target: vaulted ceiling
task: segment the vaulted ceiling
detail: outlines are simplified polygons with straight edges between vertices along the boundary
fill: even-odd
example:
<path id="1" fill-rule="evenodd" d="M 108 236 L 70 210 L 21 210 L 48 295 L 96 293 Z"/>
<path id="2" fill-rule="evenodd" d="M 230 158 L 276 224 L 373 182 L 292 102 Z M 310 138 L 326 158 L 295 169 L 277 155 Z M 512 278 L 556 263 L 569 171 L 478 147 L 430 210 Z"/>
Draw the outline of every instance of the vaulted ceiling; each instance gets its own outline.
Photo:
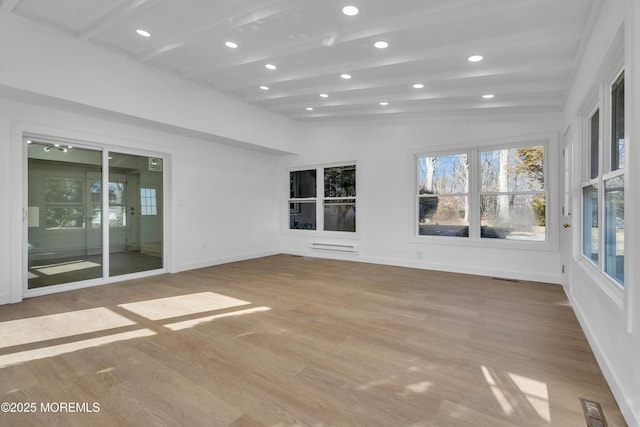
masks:
<path id="1" fill-rule="evenodd" d="M 0 7 L 40 25 L 49 26 L 92 44 L 98 49 L 115 50 L 138 62 L 165 69 L 186 79 L 290 118 L 299 120 L 348 119 L 407 116 L 503 113 L 528 113 L 561 111 L 572 77 L 600 4 L 600 0 L 108 0 L 4 0 Z M 352 17 L 342 12 L 349 5 L 358 7 L 359 13 Z M 482 61 L 470 62 L 468 57 L 481 54 Z M 150 36 L 140 36 L 136 30 L 146 30 Z M 376 48 L 376 42 L 386 42 L 386 47 Z"/>

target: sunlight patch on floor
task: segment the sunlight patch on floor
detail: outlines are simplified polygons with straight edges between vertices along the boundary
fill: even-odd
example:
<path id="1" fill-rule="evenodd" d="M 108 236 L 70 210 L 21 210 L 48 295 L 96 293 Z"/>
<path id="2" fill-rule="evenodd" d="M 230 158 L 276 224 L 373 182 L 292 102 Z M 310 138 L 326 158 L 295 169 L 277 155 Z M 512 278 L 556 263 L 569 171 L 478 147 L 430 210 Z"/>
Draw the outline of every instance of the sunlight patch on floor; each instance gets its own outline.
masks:
<path id="1" fill-rule="evenodd" d="M 61 338 L 132 325 L 136 323 L 104 307 L 89 309 L 8 321 L 0 322 L 0 348 L 13 346 Z"/>
<path id="2" fill-rule="evenodd" d="M 548 388 L 546 383 L 527 377 L 511 373 L 501 374 L 491 370 L 483 365 L 481 369 L 486 381 L 489 385 L 496 400 L 506 415 L 521 414 L 525 414 L 533 409 L 540 418 L 548 423 L 551 423 L 551 415 Z"/>
<path id="3" fill-rule="evenodd" d="M 252 304 L 246 301 L 211 292 L 202 292 L 193 294 L 149 300 L 118 305 L 120 307 L 151 320 L 159 320 L 217 310 L 225 309 L 243 305 Z"/>
<path id="4" fill-rule="evenodd" d="M 165 325 L 170 330 L 176 331 L 196 326 L 200 324 L 223 318 L 237 316 L 254 313 L 267 311 L 271 309 L 268 307 L 257 307 L 253 308 L 214 315 L 204 317 L 180 322 L 173 323 Z"/>
<path id="5" fill-rule="evenodd" d="M 428 381 L 425 381 L 420 383 L 412 384 L 405 386 L 405 388 L 415 393 L 424 393 L 426 392 L 432 387 L 433 383 Z"/>
<path id="6" fill-rule="evenodd" d="M 514 384 L 517 386 L 524 396 L 541 418 L 548 422 L 551 422 L 551 417 L 549 403 L 549 398 L 548 389 L 546 383 L 529 378 L 514 374 L 509 373 L 509 377 L 513 380 Z"/>
<path id="7" fill-rule="evenodd" d="M 486 381 L 490 386 L 492 392 L 498 403 L 501 407 L 503 411 L 507 416 L 513 414 L 514 410 L 501 388 L 498 386 L 496 381 L 487 367 L 483 366 L 481 368 Z"/>
<path id="8" fill-rule="evenodd" d="M 141 329 L 139 330 L 121 333 L 63 344 L 19 352 L 4 355 L 0 355 L 0 368 L 4 368 L 9 366 L 62 355 L 64 354 L 99 346 L 116 342 L 145 337 L 153 336 L 156 333 L 148 329 Z"/>
<path id="9" fill-rule="evenodd" d="M 100 267 L 100 264 L 88 261 L 82 260 L 74 261 L 53 264 L 40 266 L 36 266 L 32 267 L 32 269 L 44 275 L 52 275 L 71 272 L 81 270 L 97 267 Z"/>

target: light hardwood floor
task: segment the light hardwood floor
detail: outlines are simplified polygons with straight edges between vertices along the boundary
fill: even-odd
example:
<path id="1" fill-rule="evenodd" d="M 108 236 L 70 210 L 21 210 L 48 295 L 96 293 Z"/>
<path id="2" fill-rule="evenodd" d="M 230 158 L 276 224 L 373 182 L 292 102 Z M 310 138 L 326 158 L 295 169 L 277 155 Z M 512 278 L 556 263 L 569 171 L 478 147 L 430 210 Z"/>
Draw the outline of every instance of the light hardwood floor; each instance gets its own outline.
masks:
<path id="1" fill-rule="evenodd" d="M 348 262 L 279 255 L 259 259 L 29 299 L 19 304 L 0 307 L 0 402 L 36 403 L 37 413 L 0 413 L 0 425 L 17 426 L 326 426 L 586 426 L 578 398 L 582 397 L 601 403 L 610 426 L 626 426 L 560 285 L 502 281 L 484 277 Z M 50 412 L 61 402 L 98 403 L 100 412 L 44 413 L 41 404 L 51 404 Z"/>

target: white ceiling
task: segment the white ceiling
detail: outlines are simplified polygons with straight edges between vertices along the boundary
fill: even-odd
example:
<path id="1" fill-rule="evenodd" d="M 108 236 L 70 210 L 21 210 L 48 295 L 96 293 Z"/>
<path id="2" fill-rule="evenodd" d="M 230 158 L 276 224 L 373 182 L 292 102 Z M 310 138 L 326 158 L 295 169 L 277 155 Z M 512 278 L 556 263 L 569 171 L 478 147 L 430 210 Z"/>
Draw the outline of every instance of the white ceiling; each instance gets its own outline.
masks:
<path id="1" fill-rule="evenodd" d="M 600 2 L 596 0 L 57 0 L 4 0 L 2 7 L 25 18 L 70 34 L 96 46 L 118 51 L 136 61 L 169 70 L 184 78 L 296 120 L 348 119 L 406 116 L 500 113 L 528 113 L 561 111 L 570 82 Z M 361 13 L 352 17 L 342 14 L 342 8 L 348 4 L 356 5 Z M 482 54 L 485 60 L 477 63 L 466 61 L 471 54 Z M 389 48 L 377 49 L 372 45 L 379 40 L 389 42 Z M 136 35 L 136 28 L 151 32 L 149 39 Z M 239 43 L 237 50 L 226 47 L 225 40 Z M 277 70 L 271 71 L 264 68 L 267 63 L 276 64 Z M 352 74 L 352 79 L 346 81 L 339 76 L 344 73 Z M 484 94 L 495 94 L 494 99 L 482 99 Z M 423 89 L 413 89 L 415 83 L 425 84 Z"/>

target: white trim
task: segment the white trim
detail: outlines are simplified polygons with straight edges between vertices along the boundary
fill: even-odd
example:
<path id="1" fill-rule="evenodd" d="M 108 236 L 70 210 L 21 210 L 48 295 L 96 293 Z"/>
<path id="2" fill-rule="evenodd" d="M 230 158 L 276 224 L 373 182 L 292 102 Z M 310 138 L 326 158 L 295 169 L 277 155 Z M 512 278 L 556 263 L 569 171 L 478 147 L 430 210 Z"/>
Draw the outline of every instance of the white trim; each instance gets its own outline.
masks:
<path id="1" fill-rule="evenodd" d="M 86 288 L 90 287 L 106 285 L 120 282 L 154 276 L 166 273 L 165 268 L 161 269 L 151 270 L 129 274 L 109 277 L 107 278 L 103 277 L 84 281 L 48 286 L 25 290 L 23 296 L 24 298 L 28 298 L 52 294 Z M 108 270 L 104 267 L 105 275 Z"/>
<path id="2" fill-rule="evenodd" d="M 625 238 L 625 284 L 621 285 L 605 271 L 605 235 L 607 231 L 605 221 L 605 184 L 607 180 L 619 176 L 625 176 L 629 169 L 627 160 L 622 168 L 611 171 L 612 103 L 612 86 L 626 70 L 625 51 L 625 27 L 623 23 L 618 30 L 594 77 L 593 87 L 598 89 L 589 92 L 584 98 L 582 106 L 578 111 L 583 129 L 582 140 L 578 141 L 582 151 L 580 155 L 581 176 L 579 200 L 580 211 L 579 215 L 580 245 L 575 260 L 582 269 L 595 283 L 598 288 L 613 301 L 622 312 L 629 311 L 628 290 L 631 284 L 627 274 L 629 267 L 627 242 Z M 584 253 L 584 188 L 592 185 L 598 185 L 598 221 L 599 227 L 598 250 L 598 264 L 593 263 Z M 598 177 L 591 179 L 591 140 L 591 119 L 595 111 L 599 111 Z M 629 123 L 630 113 L 625 107 L 625 124 Z M 625 206 L 629 187 L 628 182 L 625 178 Z M 627 130 L 625 129 L 625 150 L 629 148 Z M 626 327 L 627 331 L 631 331 L 631 323 L 628 319 Z M 625 95 L 625 106 L 627 105 L 629 97 Z M 625 73 L 625 86 L 628 76 Z"/>
<path id="3" fill-rule="evenodd" d="M 561 285 L 561 274 L 552 274 L 524 273 L 518 270 L 494 269 L 474 267 L 469 267 L 465 265 L 457 264 L 431 263 L 425 260 L 411 260 L 388 258 L 365 256 L 359 254 L 349 253 L 338 253 L 322 252 L 307 250 L 283 249 L 281 253 L 292 255 L 328 259 L 334 259 L 373 264 L 394 266 L 464 274 L 469 274 L 488 277 L 493 277 L 509 279 L 521 281 L 528 281 Z"/>
<path id="4" fill-rule="evenodd" d="M 455 246 L 471 246 L 505 248 L 529 250 L 554 251 L 559 250 L 559 236 L 554 231 L 559 225 L 560 203 L 556 203 L 558 198 L 553 196 L 559 193 L 558 179 L 551 179 L 554 175 L 548 171 L 556 170 L 559 164 L 551 149 L 554 144 L 558 146 L 558 133 L 539 134 L 523 135 L 480 141 L 464 144 L 457 143 L 445 146 L 436 146 L 432 151 L 416 150 L 411 153 L 413 175 L 413 183 L 412 188 L 415 195 L 412 202 L 413 221 L 411 225 L 410 243 L 436 244 L 447 244 Z M 527 147 L 536 145 L 543 146 L 545 154 L 544 177 L 544 189 L 540 191 L 524 192 L 510 192 L 506 194 L 533 194 L 544 193 L 547 200 L 545 236 L 545 241 L 534 241 L 530 240 L 514 241 L 506 239 L 497 239 L 481 238 L 480 233 L 479 204 L 481 195 L 493 195 L 502 193 L 480 192 L 480 172 L 479 157 L 482 152 Z M 455 155 L 467 154 L 469 164 L 469 193 L 461 193 L 460 195 L 469 197 L 469 237 L 463 237 L 449 236 L 445 237 L 424 235 L 419 235 L 419 226 L 418 215 L 420 195 L 418 193 L 418 161 L 420 157 Z"/>
<path id="5" fill-rule="evenodd" d="M 236 262 L 271 256 L 280 254 L 282 252 L 278 250 L 269 250 L 267 251 L 251 252 L 227 257 L 213 258 L 192 263 L 175 266 L 175 268 L 170 272 L 175 273 L 209 267 Z"/>
<path id="6" fill-rule="evenodd" d="M 583 254 L 576 260 L 577 265 L 598 285 L 597 287 L 615 303 L 620 310 L 624 310 L 624 290 L 617 282 L 608 275 L 600 271 L 600 267 L 595 264 Z"/>
<path id="7" fill-rule="evenodd" d="M 11 300 L 11 294 L 7 293 L 0 295 L 0 305 L 8 304 L 14 302 L 12 301 Z"/>
<path id="8" fill-rule="evenodd" d="M 32 289 L 28 289 L 28 254 L 26 242 L 28 234 L 27 223 L 19 216 L 20 226 L 12 227 L 11 247 L 18 247 L 22 250 L 12 252 L 13 256 L 19 256 L 19 260 L 11 265 L 20 265 L 21 269 L 15 269 L 11 271 L 12 283 L 11 302 L 18 302 L 25 298 L 129 280 L 166 273 L 172 259 L 170 249 L 170 191 L 168 187 L 170 170 L 170 154 L 163 152 L 132 148 L 136 144 L 125 139 L 85 133 L 67 129 L 60 129 L 21 121 L 11 123 L 13 147 L 20 145 L 20 161 L 11 163 L 17 168 L 16 164 L 20 166 L 20 173 L 12 173 L 12 176 L 21 176 L 22 180 L 15 184 L 21 190 L 20 202 L 13 204 L 20 207 L 21 215 L 28 204 L 28 155 L 26 138 L 55 142 L 70 143 L 79 148 L 86 148 L 101 151 L 104 165 L 109 152 L 114 152 L 131 155 L 162 158 L 163 164 L 163 268 L 118 276 L 108 277 L 109 267 L 109 251 L 103 251 L 103 276 L 97 279 Z M 109 169 L 102 167 L 103 194 L 107 194 Z M 109 247 L 109 231 L 107 226 L 102 228 L 103 247 Z M 109 210 L 106 196 L 103 200 L 103 211 Z M 16 227 L 20 232 L 20 238 L 16 238 L 13 233 Z M 11 223 L 18 222 L 18 218 Z"/>
<path id="9" fill-rule="evenodd" d="M 640 54 L 638 54 L 640 47 L 640 5 L 638 1 L 627 1 L 627 15 L 625 29 L 625 67 L 628 77 L 625 82 L 625 134 L 626 154 L 625 164 L 626 169 L 625 182 L 625 210 L 635 213 L 625 220 L 625 225 L 628 229 L 629 235 L 638 237 L 638 213 L 640 209 L 640 205 L 637 191 L 632 191 L 631 182 L 639 183 L 638 167 L 632 168 L 626 165 L 638 165 L 639 160 L 638 139 L 640 135 L 640 126 L 637 119 L 640 109 Z M 638 267 L 636 263 L 630 263 L 625 264 L 625 280 L 629 285 L 625 287 L 626 296 L 625 307 L 627 312 L 626 325 L 628 334 L 632 334 L 636 312 L 640 307 L 637 302 L 638 284 L 636 272 Z M 637 260 L 638 246 L 637 239 L 625 239 L 625 254 L 635 254 Z M 635 418 L 640 426 L 640 409 Z"/>
<path id="10" fill-rule="evenodd" d="M 633 405 L 620 387 L 623 383 L 617 375 L 615 369 L 611 369 L 613 365 L 602 349 L 603 348 L 596 336 L 593 332 L 587 319 L 582 312 L 581 306 L 572 295 L 568 294 L 568 298 L 578 321 L 590 345 L 591 349 L 613 395 L 626 421 L 635 421 L 636 425 L 640 426 L 640 411 L 633 409 Z M 635 425 L 632 423 L 628 425 Z"/>
<path id="11" fill-rule="evenodd" d="M 301 166 L 292 166 L 285 168 L 285 174 L 287 193 L 286 202 L 288 206 L 291 203 L 315 203 L 316 213 L 316 229 L 294 229 L 290 228 L 290 211 L 287 207 L 283 222 L 283 230 L 285 235 L 334 237 L 338 238 L 353 239 L 360 239 L 361 217 L 358 200 L 360 192 L 360 174 L 357 160 Z M 338 200 L 348 200 L 346 199 L 355 201 L 356 208 L 355 224 L 356 228 L 354 232 L 348 231 L 342 231 L 324 230 L 324 209 L 325 201 Z M 324 197 L 324 170 L 328 168 L 347 166 L 351 166 L 355 166 L 356 178 L 356 196 L 340 197 Z M 308 171 L 309 170 L 316 170 L 316 197 L 300 198 L 291 198 L 289 192 L 290 172 Z"/>

